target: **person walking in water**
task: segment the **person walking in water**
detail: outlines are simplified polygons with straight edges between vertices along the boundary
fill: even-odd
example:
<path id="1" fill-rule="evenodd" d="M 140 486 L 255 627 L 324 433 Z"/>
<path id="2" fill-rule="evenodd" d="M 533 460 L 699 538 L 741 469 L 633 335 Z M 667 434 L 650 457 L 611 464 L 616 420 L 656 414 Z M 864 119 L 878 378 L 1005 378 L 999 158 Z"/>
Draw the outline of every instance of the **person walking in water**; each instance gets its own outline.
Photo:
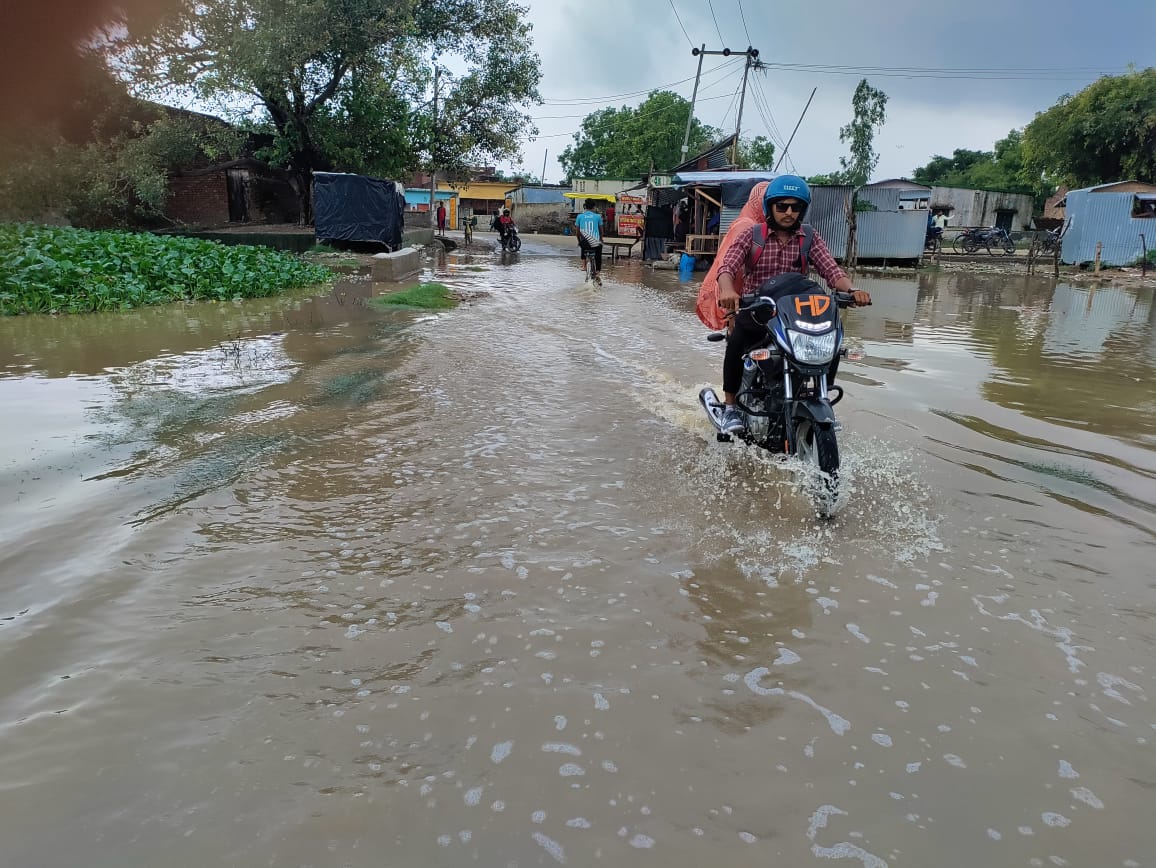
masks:
<path id="1" fill-rule="evenodd" d="M 446 210 L 443 203 L 439 203 L 436 212 L 436 217 L 439 234 L 444 235 L 446 226 Z"/>
<path id="2" fill-rule="evenodd" d="M 602 217 L 594 210 L 595 204 L 594 200 L 588 198 L 584 203 L 584 210 L 575 220 L 581 256 L 584 264 L 587 256 L 593 256 L 595 265 L 594 280 L 597 285 L 601 285 L 602 255 Z"/>

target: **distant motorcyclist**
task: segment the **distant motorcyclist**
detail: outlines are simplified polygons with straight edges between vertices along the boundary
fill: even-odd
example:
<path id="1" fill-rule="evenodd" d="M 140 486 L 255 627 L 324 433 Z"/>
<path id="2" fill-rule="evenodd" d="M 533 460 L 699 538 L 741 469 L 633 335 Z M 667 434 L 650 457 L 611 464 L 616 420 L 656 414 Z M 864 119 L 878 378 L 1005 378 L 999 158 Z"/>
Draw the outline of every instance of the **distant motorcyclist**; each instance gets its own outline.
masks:
<path id="1" fill-rule="evenodd" d="M 790 174 L 775 177 L 767 186 L 763 199 L 764 222 L 752 225 L 730 246 L 720 259 L 718 274 L 718 307 L 736 313 L 741 299 L 735 287 L 734 275 L 741 275 L 745 293 L 753 295 L 771 277 L 792 272 L 806 274 L 812 266 L 833 290 L 852 293 L 856 305 L 870 304 L 870 294 L 854 289 L 851 280 L 839 267 L 819 233 L 803 220 L 811 200 L 810 188 L 802 178 Z M 743 417 L 735 404 L 743 373 L 743 356 L 753 344 L 765 336 L 765 328 L 736 316 L 727 343 L 723 366 L 723 386 L 726 408 L 721 421 L 723 432 L 738 433 L 744 429 Z"/>
<path id="2" fill-rule="evenodd" d="M 500 236 L 500 240 L 504 241 L 514 223 L 513 219 L 510 215 L 509 209 L 502 209 L 495 222 Z"/>

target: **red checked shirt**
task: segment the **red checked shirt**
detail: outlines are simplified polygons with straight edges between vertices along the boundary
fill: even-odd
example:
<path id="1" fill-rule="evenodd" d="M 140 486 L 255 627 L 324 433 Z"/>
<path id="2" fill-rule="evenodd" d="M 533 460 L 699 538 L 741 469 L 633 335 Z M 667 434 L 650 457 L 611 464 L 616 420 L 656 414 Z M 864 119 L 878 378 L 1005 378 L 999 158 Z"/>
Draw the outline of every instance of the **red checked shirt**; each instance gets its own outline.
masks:
<path id="1" fill-rule="evenodd" d="M 801 227 L 789 242 L 783 245 L 773 231 L 768 231 L 766 244 L 753 270 L 748 271 L 747 264 L 752 246 L 752 232 L 748 230 L 728 248 L 722 257 L 718 272 L 742 276 L 744 280 L 744 293 L 752 293 L 768 279 L 788 272 L 799 272 L 799 257 L 804 234 Z M 807 265 L 816 271 L 830 286 L 846 276 L 837 263 L 820 235 L 815 231 L 807 258 Z"/>

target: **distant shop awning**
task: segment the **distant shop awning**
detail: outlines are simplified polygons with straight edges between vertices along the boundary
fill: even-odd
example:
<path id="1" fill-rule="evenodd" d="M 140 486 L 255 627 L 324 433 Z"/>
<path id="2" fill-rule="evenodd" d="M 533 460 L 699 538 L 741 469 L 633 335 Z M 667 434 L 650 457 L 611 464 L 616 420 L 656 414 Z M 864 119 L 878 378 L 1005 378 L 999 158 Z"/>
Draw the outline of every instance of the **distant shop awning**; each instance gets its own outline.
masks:
<path id="1" fill-rule="evenodd" d="M 570 199 L 589 199 L 612 202 L 616 202 L 617 198 L 616 194 L 591 193 L 565 192 L 563 196 Z"/>
<path id="2" fill-rule="evenodd" d="M 745 181 L 769 181 L 777 177 L 776 173 L 763 171 L 697 171 L 695 172 L 681 172 L 675 175 L 671 182 L 675 185 L 708 184 L 721 185 L 726 182 Z"/>

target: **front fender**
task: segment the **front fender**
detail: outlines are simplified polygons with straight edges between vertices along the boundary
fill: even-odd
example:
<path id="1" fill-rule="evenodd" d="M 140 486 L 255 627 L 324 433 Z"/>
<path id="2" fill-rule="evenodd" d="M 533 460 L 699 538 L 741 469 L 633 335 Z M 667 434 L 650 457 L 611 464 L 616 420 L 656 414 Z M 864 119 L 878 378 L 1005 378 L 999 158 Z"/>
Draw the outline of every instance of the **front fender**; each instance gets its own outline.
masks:
<path id="1" fill-rule="evenodd" d="M 792 417 L 795 422 L 804 421 L 809 421 L 820 427 L 829 427 L 834 425 L 836 420 L 830 401 L 815 398 L 799 401 L 795 401 L 792 412 Z"/>

